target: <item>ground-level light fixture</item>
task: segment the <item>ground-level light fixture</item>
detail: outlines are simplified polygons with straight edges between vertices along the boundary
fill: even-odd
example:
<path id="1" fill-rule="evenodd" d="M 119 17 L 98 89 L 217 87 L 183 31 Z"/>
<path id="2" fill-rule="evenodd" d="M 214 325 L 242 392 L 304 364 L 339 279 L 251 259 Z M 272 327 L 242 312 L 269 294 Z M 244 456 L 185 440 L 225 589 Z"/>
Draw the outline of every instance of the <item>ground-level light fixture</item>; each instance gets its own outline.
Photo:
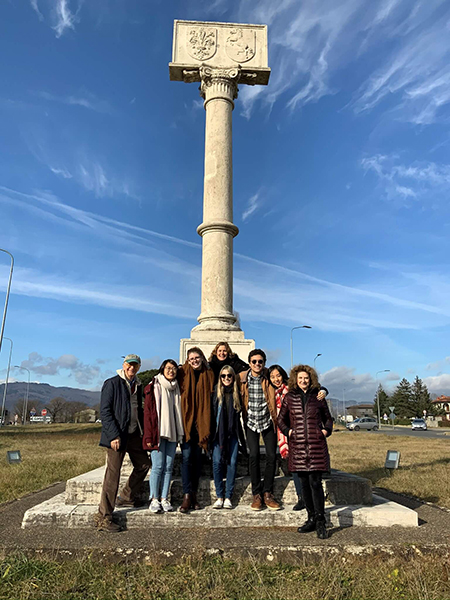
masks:
<path id="1" fill-rule="evenodd" d="M 400 457 L 400 452 L 395 450 L 388 450 L 386 456 L 385 465 L 385 469 L 393 470 L 394 469 L 398 469 L 399 465 Z"/>
<path id="2" fill-rule="evenodd" d="M 20 450 L 15 450 L 13 451 L 7 451 L 7 459 L 9 464 L 15 464 L 20 463 L 22 462 Z"/>

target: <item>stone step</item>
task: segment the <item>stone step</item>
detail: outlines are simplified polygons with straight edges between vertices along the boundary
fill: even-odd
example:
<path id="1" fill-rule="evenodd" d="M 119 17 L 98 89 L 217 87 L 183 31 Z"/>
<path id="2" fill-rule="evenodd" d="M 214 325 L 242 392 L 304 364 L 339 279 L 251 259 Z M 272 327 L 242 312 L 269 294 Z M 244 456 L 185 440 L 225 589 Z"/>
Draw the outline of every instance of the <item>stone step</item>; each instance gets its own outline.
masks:
<path id="1" fill-rule="evenodd" d="M 332 470 L 331 475 L 323 477 L 323 485 L 325 496 L 328 503 L 339 505 L 351 504 L 356 505 L 370 505 L 372 501 L 371 481 L 344 472 Z M 104 466 L 97 469 L 68 480 L 66 484 L 65 502 L 69 505 L 99 505 L 104 473 Z M 274 489 L 274 494 L 277 499 L 287 504 L 294 504 L 297 498 L 292 478 L 280 475 L 275 478 Z M 251 500 L 251 485 L 249 476 L 241 476 L 236 478 L 233 500 L 236 504 L 241 503 L 248 504 Z M 212 504 L 216 497 L 213 479 L 202 477 L 199 484 L 198 497 L 199 501 L 206 505 Z M 170 499 L 174 503 L 180 503 L 183 494 L 181 480 L 175 477 L 171 483 Z M 149 496 L 149 483 L 147 478 L 138 499 L 147 500 Z M 126 482 L 127 476 L 122 473 L 120 484 L 122 487 Z"/>
<path id="2" fill-rule="evenodd" d="M 292 505 L 285 505 L 282 511 L 265 510 L 258 512 L 253 511 L 247 506 L 240 504 L 229 510 L 216 510 L 209 506 L 201 510 L 183 514 L 178 511 L 172 513 L 154 514 L 144 507 L 139 509 L 121 509 L 114 511 L 115 520 L 130 529 L 149 528 L 209 528 L 274 527 L 278 528 L 297 527 L 305 521 L 306 511 L 292 512 Z M 351 505 L 331 506 L 326 508 L 327 521 L 333 526 L 340 527 L 356 526 L 361 527 L 389 527 L 393 526 L 414 527 L 418 526 L 418 517 L 417 512 L 375 495 L 371 506 Z M 22 528 L 37 527 L 85 528 L 93 527 L 97 507 L 92 505 L 66 505 L 64 494 L 59 494 L 51 499 L 26 511 L 22 524 Z"/>
<path id="3" fill-rule="evenodd" d="M 249 461 L 248 456 L 239 453 L 237 463 L 237 476 L 245 476 L 249 474 Z M 212 462 L 209 456 L 204 454 L 202 458 L 202 466 L 201 475 L 207 477 L 212 477 Z M 277 456 L 277 460 L 276 475 L 289 475 L 289 472 L 287 464 L 287 459 L 282 459 L 278 453 Z M 174 460 L 173 477 L 181 477 L 181 451 L 178 447 Z M 125 457 L 122 468 L 122 473 L 128 476 L 131 472 L 133 467 L 128 455 L 125 455 Z M 261 468 L 261 472 L 264 472 L 265 464 L 265 449 L 261 447 L 261 458 L 260 462 Z"/>

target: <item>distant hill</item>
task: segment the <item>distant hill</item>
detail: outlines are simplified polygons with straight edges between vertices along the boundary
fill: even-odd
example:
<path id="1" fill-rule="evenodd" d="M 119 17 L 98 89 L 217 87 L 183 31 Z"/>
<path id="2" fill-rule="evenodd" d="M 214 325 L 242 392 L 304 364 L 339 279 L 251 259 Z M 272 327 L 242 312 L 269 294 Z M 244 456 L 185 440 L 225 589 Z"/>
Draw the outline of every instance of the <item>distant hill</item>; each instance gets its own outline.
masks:
<path id="1" fill-rule="evenodd" d="M 55 387 L 45 383 L 30 383 L 29 396 L 29 405 L 31 408 L 33 400 L 39 400 L 45 404 L 56 397 L 61 397 L 68 401 L 72 401 L 83 402 L 90 406 L 93 406 L 100 402 L 100 391 L 96 392 L 81 389 L 65 387 Z M 6 408 L 11 411 L 18 400 L 26 398 L 27 383 L 23 382 L 8 383 L 6 402 Z M 5 384 L 0 384 L 0 410 L 3 397 L 4 389 Z"/>

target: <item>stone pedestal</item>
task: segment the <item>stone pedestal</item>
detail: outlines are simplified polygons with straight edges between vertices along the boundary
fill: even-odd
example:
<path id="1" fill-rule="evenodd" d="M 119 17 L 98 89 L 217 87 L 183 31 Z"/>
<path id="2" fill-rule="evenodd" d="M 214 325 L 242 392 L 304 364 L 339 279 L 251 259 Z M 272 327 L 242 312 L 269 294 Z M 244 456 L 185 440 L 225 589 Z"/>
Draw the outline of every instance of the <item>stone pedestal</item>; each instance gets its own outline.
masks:
<path id="1" fill-rule="evenodd" d="M 200 93 L 203 99 L 206 113 L 204 180 L 203 221 L 196 230 L 202 238 L 202 276 L 201 313 L 198 318 L 199 324 L 191 331 L 191 338 L 180 340 L 180 362 L 184 362 L 189 347 L 199 346 L 207 357 L 218 342 L 227 341 L 235 352 L 246 361 L 249 351 L 255 347 L 254 340 L 246 340 L 237 322 L 233 309 L 233 239 L 239 232 L 233 221 L 232 123 L 232 113 L 238 93 L 238 84 L 267 85 L 270 73 L 267 63 L 267 27 L 263 25 L 175 21 L 173 55 L 173 61 L 169 66 L 171 80 L 188 82 L 200 82 Z"/>

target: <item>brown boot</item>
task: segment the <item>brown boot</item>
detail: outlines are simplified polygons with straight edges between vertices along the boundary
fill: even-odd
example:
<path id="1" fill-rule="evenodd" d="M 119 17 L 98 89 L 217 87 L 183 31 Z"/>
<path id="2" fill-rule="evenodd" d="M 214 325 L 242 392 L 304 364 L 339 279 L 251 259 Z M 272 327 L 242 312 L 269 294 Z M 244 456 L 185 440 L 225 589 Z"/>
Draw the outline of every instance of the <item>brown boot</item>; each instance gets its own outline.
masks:
<path id="1" fill-rule="evenodd" d="M 117 533 L 123 530 L 122 526 L 112 521 L 112 519 L 103 517 L 97 513 L 94 517 L 94 521 L 97 531 L 102 531 L 110 533 Z"/>
<path id="2" fill-rule="evenodd" d="M 200 510 L 201 507 L 200 506 L 197 499 L 197 492 L 191 492 L 191 503 L 194 510 Z"/>
<path id="3" fill-rule="evenodd" d="M 188 513 L 191 507 L 191 498 L 190 494 L 184 494 L 182 503 L 179 510 L 182 513 Z"/>
<path id="4" fill-rule="evenodd" d="M 257 511 L 259 511 L 263 509 L 263 503 L 262 498 L 260 494 L 255 494 L 257 495 L 253 495 L 253 501 L 251 505 L 251 509 Z"/>
<path id="5" fill-rule="evenodd" d="M 264 502 L 267 507 L 272 510 L 280 510 L 281 508 L 280 504 L 274 499 L 273 494 L 269 492 L 265 492 L 264 495 Z"/>

